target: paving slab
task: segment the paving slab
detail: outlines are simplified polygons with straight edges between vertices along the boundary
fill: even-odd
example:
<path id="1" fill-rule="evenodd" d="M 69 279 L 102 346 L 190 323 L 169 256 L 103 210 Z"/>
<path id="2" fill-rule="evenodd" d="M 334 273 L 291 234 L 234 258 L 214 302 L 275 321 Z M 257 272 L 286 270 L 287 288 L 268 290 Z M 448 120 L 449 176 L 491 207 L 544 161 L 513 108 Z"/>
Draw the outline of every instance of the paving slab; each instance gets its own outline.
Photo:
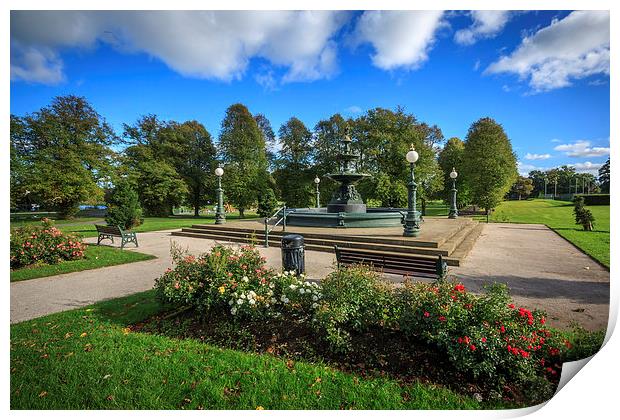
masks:
<path id="1" fill-rule="evenodd" d="M 171 242 L 175 242 L 178 246 L 195 254 L 206 252 L 218 243 L 239 248 L 242 244 L 210 240 L 171 236 L 169 231 L 138 233 L 140 248 L 125 247 L 125 251 L 130 252 L 135 251 L 155 255 L 157 259 L 41 278 L 11 283 L 11 303 L 10 322 L 15 323 L 53 313 L 86 306 L 99 301 L 128 295 L 152 289 L 154 282 L 172 263 L 170 252 Z M 333 270 L 334 255 L 326 253 L 307 251 L 306 258 L 308 262 L 306 266 L 308 277 L 315 279 L 323 278 Z M 280 249 L 273 247 L 268 248 L 258 247 L 259 251 L 267 260 L 267 265 L 275 269 L 281 269 Z M 86 243 L 96 243 L 96 238 L 85 238 Z"/>
<path id="2" fill-rule="evenodd" d="M 518 305 L 546 310 L 550 318 L 550 324 L 559 327 L 568 327 L 573 320 L 588 329 L 605 329 L 608 323 L 610 275 L 609 271 L 566 240 L 544 225 L 534 224 L 520 224 L 492 223 L 485 224 L 482 233 L 471 251 L 460 267 L 453 268 L 449 271 L 472 291 L 482 291 L 484 285 L 499 282 L 507 284 L 514 300 Z"/>
<path id="3" fill-rule="evenodd" d="M 551 326 L 565 327 L 575 320 L 588 329 L 606 328 L 609 310 L 609 272 L 574 246 L 543 225 L 493 224 L 485 225 L 479 238 L 461 267 L 451 268 L 450 273 L 474 292 L 482 291 L 484 285 L 499 281 L 508 284 L 515 302 L 523 306 L 542 309 L 548 312 Z M 151 289 L 155 279 L 171 265 L 170 250 L 171 240 L 193 253 L 206 252 L 218 243 L 237 247 L 241 244 L 204 239 L 171 236 L 170 231 L 138 233 L 140 245 L 137 251 L 154 255 L 158 259 L 43 278 L 11 283 L 11 324 L 52 313 L 85 306 L 101 300 L 113 298 Z M 334 269 L 334 254 L 306 250 L 306 267 L 308 278 L 321 279 Z M 259 248 L 259 252 L 267 259 L 267 265 L 275 269 L 281 269 L 281 256 L 279 247 Z M 387 276 L 395 282 L 403 279 L 396 276 Z M 96 242 L 96 238 L 88 238 L 87 242 Z M 125 248 L 128 253 L 132 248 Z"/>

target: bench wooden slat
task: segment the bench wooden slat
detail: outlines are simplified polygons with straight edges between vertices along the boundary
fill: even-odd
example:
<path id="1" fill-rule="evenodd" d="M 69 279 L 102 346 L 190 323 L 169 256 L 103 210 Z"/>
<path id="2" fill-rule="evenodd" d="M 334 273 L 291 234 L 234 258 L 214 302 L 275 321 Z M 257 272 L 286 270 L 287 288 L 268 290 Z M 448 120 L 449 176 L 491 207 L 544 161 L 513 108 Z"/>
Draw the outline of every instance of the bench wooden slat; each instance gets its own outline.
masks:
<path id="1" fill-rule="evenodd" d="M 338 264 L 346 265 L 361 264 L 369 265 L 373 270 L 391 274 L 424 278 L 437 279 L 441 277 L 445 274 L 446 264 L 442 261 L 441 256 L 437 259 L 413 256 L 398 256 L 387 254 L 370 253 L 361 250 L 351 249 L 342 249 L 335 245 Z"/>

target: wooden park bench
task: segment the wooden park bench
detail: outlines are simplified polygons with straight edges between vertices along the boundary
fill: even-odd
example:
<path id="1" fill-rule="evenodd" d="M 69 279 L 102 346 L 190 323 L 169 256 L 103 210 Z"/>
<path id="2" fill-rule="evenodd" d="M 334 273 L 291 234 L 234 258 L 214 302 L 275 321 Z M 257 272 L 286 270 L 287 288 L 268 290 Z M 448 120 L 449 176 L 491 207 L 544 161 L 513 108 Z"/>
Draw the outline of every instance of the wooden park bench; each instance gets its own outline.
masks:
<path id="1" fill-rule="evenodd" d="M 413 277 L 428 278 L 437 280 L 441 280 L 445 278 L 447 274 L 447 265 L 440 254 L 439 258 L 412 256 L 406 256 L 376 253 L 354 249 L 344 249 L 334 245 L 338 266 L 342 265 L 347 266 L 357 264 L 369 265 L 374 271 Z"/>
<path id="2" fill-rule="evenodd" d="M 121 237 L 121 249 L 123 249 L 125 244 L 130 243 L 134 243 L 138 247 L 137 237 L 135 232 L 129 232 L 125 231 L 118 226 L 111 226 L 95 225 L 98 233 L 98 239 L 97 244 L 98 246 L 103 239 L 110 239 L 114 244 L 114 237 Z"/>

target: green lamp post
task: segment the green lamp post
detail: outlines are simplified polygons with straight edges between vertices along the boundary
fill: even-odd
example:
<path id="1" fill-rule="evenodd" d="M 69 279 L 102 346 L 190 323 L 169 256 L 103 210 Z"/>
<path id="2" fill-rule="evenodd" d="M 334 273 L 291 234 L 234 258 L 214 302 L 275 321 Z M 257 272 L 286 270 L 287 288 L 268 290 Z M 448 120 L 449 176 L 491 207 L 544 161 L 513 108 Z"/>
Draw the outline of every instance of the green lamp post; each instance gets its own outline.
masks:
<path id="1" fill-rule="evenodd" d="M 320 207 L 320 193 L 319 189 L 320 179 L 317 174 L 314 180 L 315 186 L 316 205 L 316 209 Z"/>
<path id="2" fill-rule="evenodd" d="M 408 237 L 418 237 L 420 229 L 419 221 L 416 209 L 416 197 L 417 185 L 415 182 L 415 177 L 414 172 L 415 164 L 419 157 L 419 155 L 415 150 L 413 144 L 411 144 L 411 149 L 406 155 L 406 159 L 410 166 L 410 181 L 408 184 L 408 209 L 405 218 L 403 236 Z"/>
<path id="3" fill-rule="evenodd" d="M 219 165 L 215 170 L 215 174 L 218 179 L 218 186 L 216 190 L 217 194 L 217 199 L 218 203 L 217 203 L 215 219 L 215 224 L 225 224 L 225 212 L 223 204 L 223 191 L 221 183 L 221 178 L 224 172 L 223 168 Z"/>
<path id="4" fill-rule="evenodd" d="M 449 175 L 452 180 L 452 190 L 451 188 L 452 194 L 451 207 L 449 211 L 449 216 L 447 216 L 451 219 L 455 219 L 458 217 L 458 213 L 456 201 L 456 196 L 457 192 L 456 185 L 456 179 L 458 175 L 454 167 L 453 168 Z"/>

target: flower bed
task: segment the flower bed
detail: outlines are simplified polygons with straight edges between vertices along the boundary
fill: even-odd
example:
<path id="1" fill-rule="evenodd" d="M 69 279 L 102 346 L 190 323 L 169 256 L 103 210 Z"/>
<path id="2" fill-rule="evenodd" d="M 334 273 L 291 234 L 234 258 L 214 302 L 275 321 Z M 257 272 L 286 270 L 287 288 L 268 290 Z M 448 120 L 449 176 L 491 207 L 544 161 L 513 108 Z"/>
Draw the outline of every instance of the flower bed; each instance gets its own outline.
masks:
<path id="1" fill-rule="evenodd" d="M 270 322 L 287 323 L 289 330 L 311 331 L 311 346 L 325 348 L 328 353 L 342 358 L 355 353 L 355 339 L 369 333 L 378 337 L 391 335 L 420 344 L 445 358 L 457 373 L 496 389 L 508 386 L 550 397 L 564 361 L 589 355 L 598 349 L 599 338 L 589 341 L 587 354 L 577 352 L 563 334 L 546 327 L 545 313 L 516 307 L 511 301 L 506 287 L 501 285 L 490 287 L 485 294 L 468 293 L 462 284 L 445 282 L 429 284 L 406 282 L 401 288 L 384 282 L 378 274 L 360 265 L 337 270 L 318 283 L 309 282 L 291 272 L 277 273 L 265 267 L 264 260 L 254 248 L 247 246 L 238 251 L 218 246 L 209 253 L 196 257 L 190 255 L 176 258 L 176 267 L 168 270 L 155 284 L 162 302 L 191 309 L 203 319 L 228 319 L 231 332 L 241 328 L 240 323 L 249 323 L 256 329 Z"/>
<path id="2" fill-rule="evenodd" d="M 56 264 L 63 261 L 76 260 L 84 258 L 84 253 L 86 245 L 82 243 L 79 237 L 72 235 L 62 233 L 58 228 L 54 227 L 49 219 L 43 219 L 40 226 L 34 226 L 30 225 L 13 229 L 11 230 L 10 247 L 10 265 L 12 270 L 39 263 L 52 264 Z"/>

